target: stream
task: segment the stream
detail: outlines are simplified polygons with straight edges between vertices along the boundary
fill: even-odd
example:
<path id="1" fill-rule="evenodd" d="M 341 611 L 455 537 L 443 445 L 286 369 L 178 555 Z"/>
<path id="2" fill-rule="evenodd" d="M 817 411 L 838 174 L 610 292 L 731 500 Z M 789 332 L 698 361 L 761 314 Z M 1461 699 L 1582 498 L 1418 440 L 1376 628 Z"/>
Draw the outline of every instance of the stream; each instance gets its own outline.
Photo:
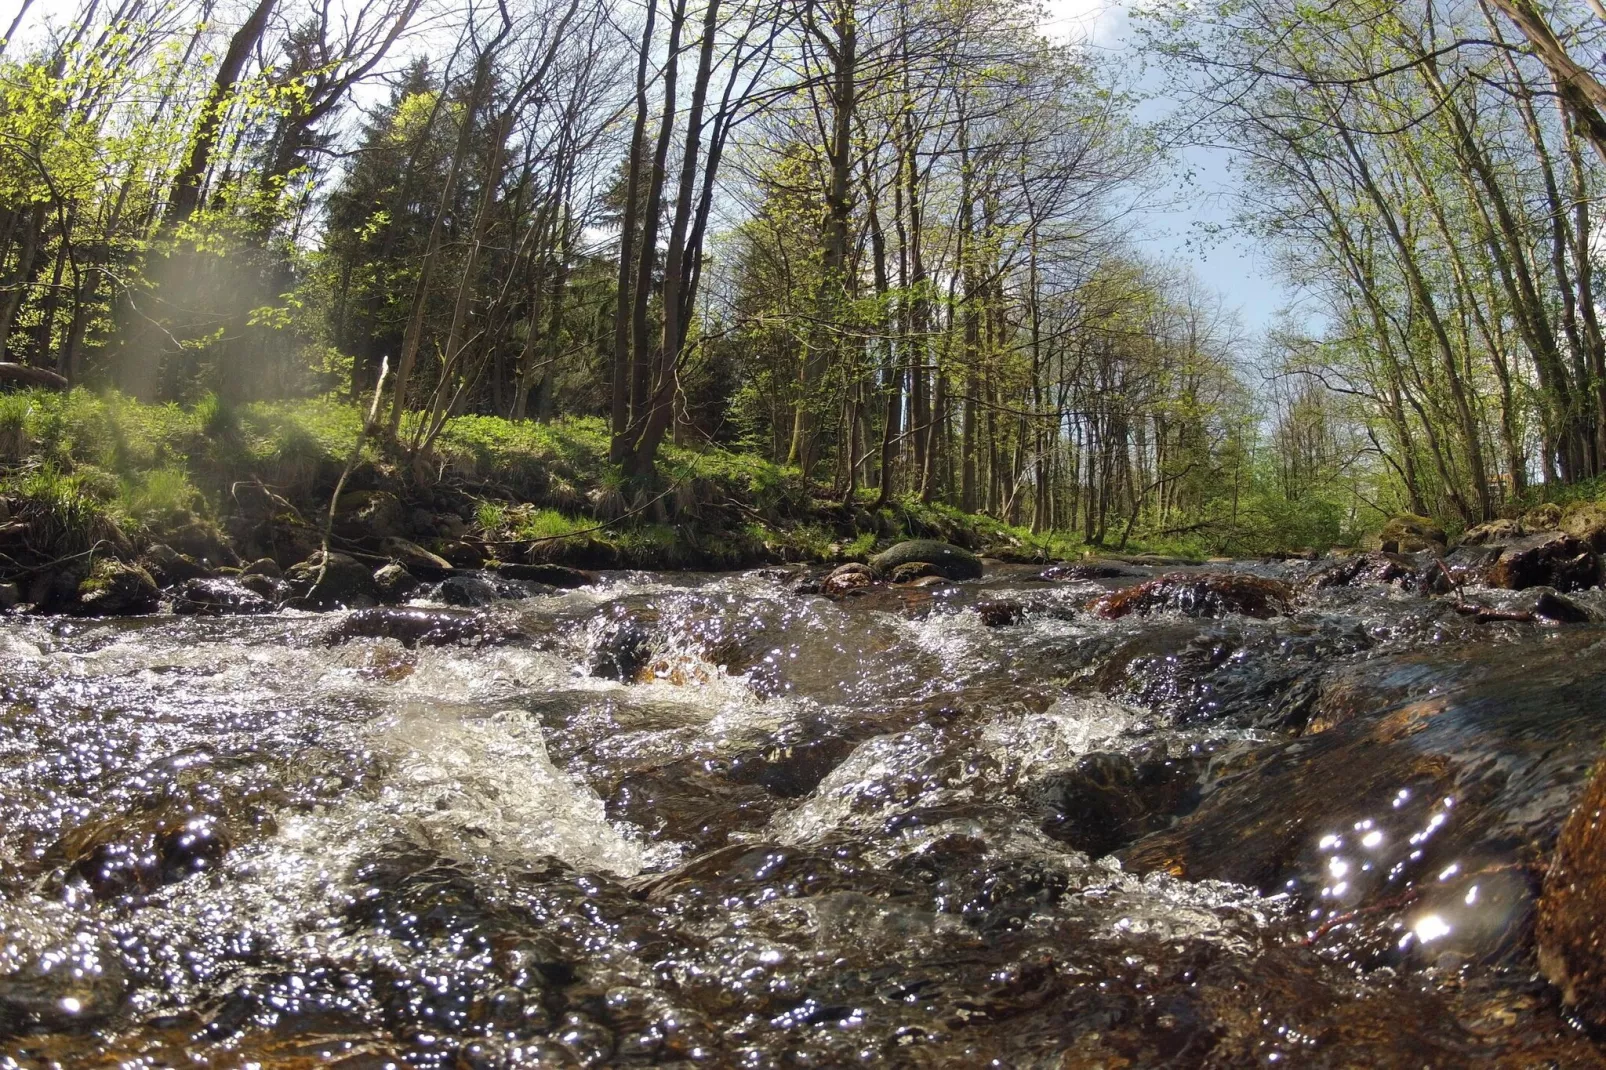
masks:
<path id="1" fill-rule="evenodd" d="M 577 591 L 532 586 L 479 611 L 454 611 L 453 642 L 408 644 L 342 614 L 0 619 L 0 1068 L 512 1068 L 665 1065 L 728 1067 L 1606 1067 L 1536 970 L 1530 930 L 1545 859 L 1606 735 L 1606 626 L 1478 619 L 1397 582 L 1314 583 L 1324 562 L 1216 564 L 1292 585 L 1288 613 L 1202 617 L 1166 610 L 1108 620 L 1086 608 L 1098 596 L 1172 569 L 1112 566 L 1045 580 L 1037 566 L 990 565 L 982 581 L 870 588 L 839 600 L 798 592 L 798 569 L 718 574 L 608 573 Z M 1606 597 L 1595 590 L 1572 598 L 1599 613 Z"/>

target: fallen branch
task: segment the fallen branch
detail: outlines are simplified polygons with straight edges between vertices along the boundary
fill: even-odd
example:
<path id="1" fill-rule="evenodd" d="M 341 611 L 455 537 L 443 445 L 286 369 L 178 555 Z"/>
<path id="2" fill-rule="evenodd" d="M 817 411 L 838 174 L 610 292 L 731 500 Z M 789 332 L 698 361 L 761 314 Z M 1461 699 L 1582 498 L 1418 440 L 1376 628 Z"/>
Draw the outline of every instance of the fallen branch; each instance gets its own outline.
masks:
<path id="1" fill-rule="evenodd" d="M 51 370 L 10 362 L 0 362 L 0 382 L 42 387 L 59 391 L 66 391 L 70 385 L 69 381 L 63 376 Z"/>
<path id="2" fill-rule="evenodd" d="M 382 361 L 375 387 L 373 401 L 345 466 L 332 493 L 321 538 L 319 572 L 312 586 L 315 591 L 323 581 L 328 567 L 329 547 L 338 501 L 347 480 L 359 461 L 365 443 L 377 421 L 382 395 L 383 386 L 388 374 L 388 356 Z"/>
<path id="3" fill-rule="evenodd" d="M 1457 613 L 1473 616 L 1478 624 L 1502 621 L 1521 622 L 1534 622 L 1537 618 L 1533 612 L 1525 610 L 1504 610 L 1462 601 L 1453 602 L 1453 607 Z"/>

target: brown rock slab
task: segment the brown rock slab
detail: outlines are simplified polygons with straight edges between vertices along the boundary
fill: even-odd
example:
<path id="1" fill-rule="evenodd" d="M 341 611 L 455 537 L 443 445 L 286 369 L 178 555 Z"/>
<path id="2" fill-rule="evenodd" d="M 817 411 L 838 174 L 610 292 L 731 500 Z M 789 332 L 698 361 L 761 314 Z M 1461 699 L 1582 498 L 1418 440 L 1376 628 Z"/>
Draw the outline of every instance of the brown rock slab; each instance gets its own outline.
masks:
<path id="1" fill-rule="evenodd" d="M 1292 589 L 1281 581 L 1233 573 L 1174 573 L 1112 593 L 1096 601 L 1092 607 L 1099 615 L 1112 619 L 1135 613 L 1145 615 L 1153 612 L 1170 611 L 1193 617 L 1217 617 L 1235 613 L 1264 619 L 1287 612 L 1292 598 Z"/>
<path id="2" fill-rule="evenodd" d="M 1606 1027 L 1606 819 L 1606 766 L 1597 766 L 1580 800 L 1564 824 L 1544 882 L 1539 903 L 1536 932 L 1538 956 L 1542 972 L 1558 989 L 1577 1015 L 1595 1029 Z"/>
<path id="3" fill-rule="evenodd" d="M 1561 532 L 1551 532 L 1524 537 L 1506 546 L 1499 559 L 1489 571 L 1487 581 L 1490 586 L 1516 590 L 1547 585 L 1563 592 L 1595 586 L 1599 580 L 1599 563 L 1593 550 L 1578 538 Z"/>

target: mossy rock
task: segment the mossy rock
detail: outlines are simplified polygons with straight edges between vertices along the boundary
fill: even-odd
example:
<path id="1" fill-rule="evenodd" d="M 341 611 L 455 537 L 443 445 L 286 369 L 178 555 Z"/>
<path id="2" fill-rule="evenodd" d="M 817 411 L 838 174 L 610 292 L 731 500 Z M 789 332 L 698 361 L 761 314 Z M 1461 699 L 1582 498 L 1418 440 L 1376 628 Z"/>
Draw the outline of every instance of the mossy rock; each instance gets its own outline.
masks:
<path id="1" fill-rule="evenodd" d="M 1589 545 L 1597 553 L 1606 551 L 1606 506 L 1599 502 L 1587 501 L 1574 503 L 1568 506 L 1560 520 L 1559 530 Z"/>
<path id="2" fill-rule="evenodd" d="M 1563 520 L 1563 512 L 1560 506 L 1554 503 L 1544 503 L 1524 513 L 1521 519 L 1521 524 L 1525 534 L 1533 534 L 1558 530 Z"/>
<path id="3" fill-rule="evenodd" d="M 905 584 L 929 577 L 934 576 L 946 578 L 942 570 L 937 566 L 929 562 L 920 561 L 902 563 L 892 569 L 888 580 L 895 584 Z"/>
<path id="4" fill-rule="evenodd" d="M 1463 534 L 1460 541 L 1463 546 L 1477 546 L 1496 545 L 1522 537 L 1522 526 L 1514 519 L 1497 519 L 1468 528 Z"/>
<path id="5" fill-rule="evenodd" d="M 949 580 L 978 579 L 982 573 L 982 563 L 976 555 L 953 544 L 935 540 L 919 539 L 899 543 L 871 559 L 869 564 L 879 576 L 889 576 L 899 565 L 925 561 L 937 569 Z"/>
<path id="6" fill-rule="evenodd" d="M 1400 514 L 1390 518 L 1379 533 L 1380 549 L 1386 552 L 1410 553 L 1422 550 L 1443 550 L 1447 542 L 1446 531 L 1430 519 L 1412 514 Z"/>
<path id="7" fill-rule="evenodd" d="M 88 574 L 77 584 L 77 601 L 72 611 L 80 615 L 101 616 L 125 616 L 147 614 L 156 611 L 160 602 L 159 590 L 154 579 L 144 568 L 108 556 L 94 560 Z"/>

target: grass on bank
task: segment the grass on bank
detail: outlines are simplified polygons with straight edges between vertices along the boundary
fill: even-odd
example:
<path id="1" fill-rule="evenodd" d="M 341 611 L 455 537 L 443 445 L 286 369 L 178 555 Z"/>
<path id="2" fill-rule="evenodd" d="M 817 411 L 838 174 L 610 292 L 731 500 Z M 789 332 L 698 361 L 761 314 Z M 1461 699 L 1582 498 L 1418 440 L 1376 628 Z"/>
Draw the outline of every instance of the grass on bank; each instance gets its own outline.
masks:
<path id="1" fill-rule="evenodd" d="M 470 521 L 485 538 L 501 541 L 538 540 L 544 545 L 607 544 L 628 560 L 675 562 L 679 548 L 691 542 L 703 561 L 752 559 L 755 546 L 790 559 L 858 559 L 903 536 L 940 537 L 1043 559 L 1072 558 L 1090 550 L 1076 535 L 1061 533 L 1040 535 L 942 505 L 900 499 L 870 515 L 868 492 L 850 509 L 816 499 L 798 472 L 756 456 L 719 449 L 665 445 L 659 463 L 668 490 L 661 508 L 636 512 L 625 499 L 617 471 L 608 462 L 608 429 L 599 418 L 569 418 L 543 424 L 472 415 L 451 419 L 436 443 L 432 471 L 478 500 Z M 76 389 L 64 394 L 36 390 L 0 395 L 0 494 L 41 504 L 64 525 L 88 529 L 105 517 L 135 534 L 158 532 L 175 518 L 199 517 L 214 522 L 234 511 L 230 497 L 242 481 L 258 481 L 306 510 L 316 510 L 361 430 L 360 408 L 336 397 L 231 405 L 211 395 L 190 406 L 142 403 L 116 393 Z M 1124 549 L 1129 553 L 1154 552 L 1201 558 L 1213 550 L 1206 538 L 1134 539 Z M 719 526 L 698 521 L 716 513 L 728 519 Z M 371 444 L 364 455 L 384 465 Z"/>

